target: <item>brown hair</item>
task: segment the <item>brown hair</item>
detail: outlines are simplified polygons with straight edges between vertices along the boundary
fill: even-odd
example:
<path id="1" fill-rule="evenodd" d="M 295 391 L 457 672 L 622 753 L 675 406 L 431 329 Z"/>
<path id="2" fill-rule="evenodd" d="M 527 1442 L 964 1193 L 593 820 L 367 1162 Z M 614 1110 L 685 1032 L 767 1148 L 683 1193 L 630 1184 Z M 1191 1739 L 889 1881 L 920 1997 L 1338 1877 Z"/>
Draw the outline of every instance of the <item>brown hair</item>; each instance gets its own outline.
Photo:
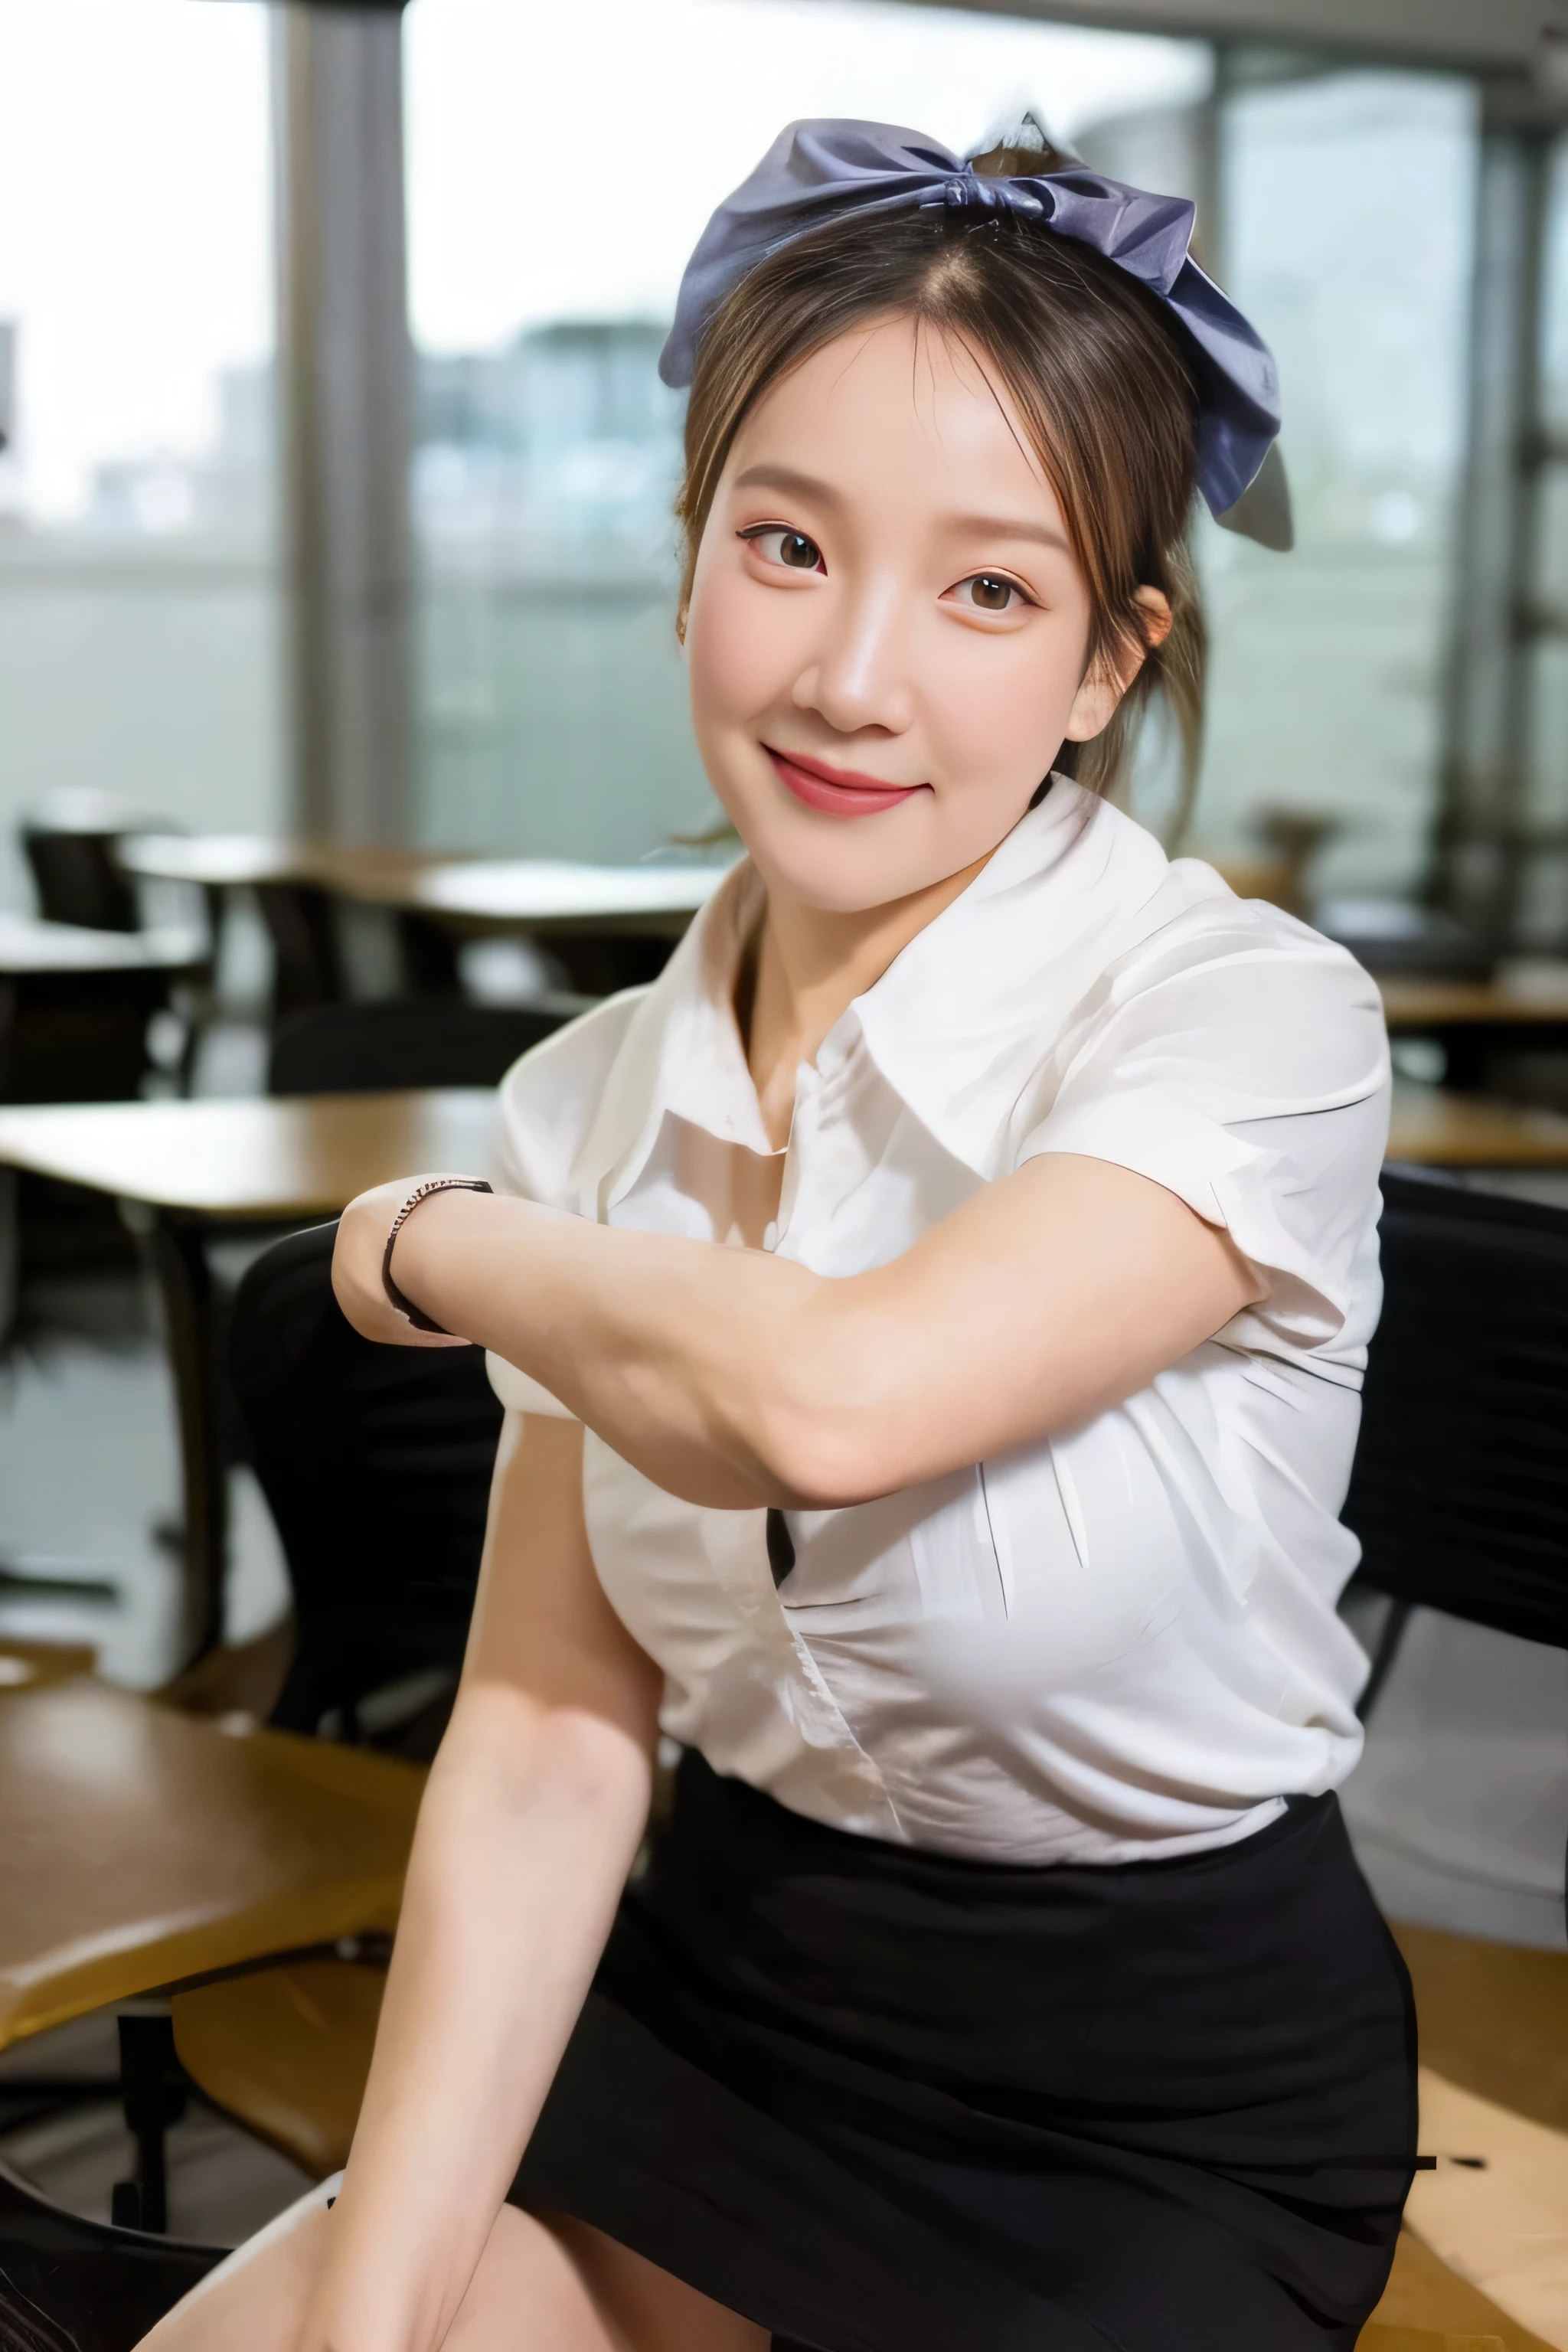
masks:
<path id="1" fill-rule="evenodd" d="M 685 424 L 685 476 L 676 507 L 685 546 L 679 622 L 683 630 L 698 546 L 731 444 L 752 406 L 781 376 L 841 333 L 879 317 L 903 316 L 960 339 L 988 362 L 1018 411 L 1066 519 L 1090 601 L 1089 666 L 1146 641 L 1136 589 L 1153 586 L 1169 599 L 1173 625 L 1163 646 L 1148 648 L 1142 667 L 1105 731 L 1090 743 L 1064 745 L 1056 763 L 1099 793 L 1126 782 L 1136 730 L 1153 696 L 1162 695 L 1176 725 L 1183 755 L 1182 817 L 1191 804 L 1201 747 L 1205 632 L 1186 536 L 1195 482 L 1197 394 L 1180 338 L 1154 297 L 1100 254 L 1006 210 L 982 214 L 945 206 L 836 219 L 761 261 L 730 295 L 706 330 L 697 357 Z M 1000 177 L 1038 173 L 1059 159 L 1005 148 L 976 161 L 976 172 Z"/>

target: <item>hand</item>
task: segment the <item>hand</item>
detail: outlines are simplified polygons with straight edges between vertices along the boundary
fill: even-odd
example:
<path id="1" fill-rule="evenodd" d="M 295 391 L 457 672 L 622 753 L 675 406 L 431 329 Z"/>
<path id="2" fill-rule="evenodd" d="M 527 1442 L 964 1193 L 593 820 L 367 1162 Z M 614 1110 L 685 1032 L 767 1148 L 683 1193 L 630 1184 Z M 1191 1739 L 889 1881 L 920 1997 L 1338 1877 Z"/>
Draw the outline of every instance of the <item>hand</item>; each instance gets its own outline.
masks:
<path id="1" fill-rule="evenodd" d="M 332 1287 L 343 1314 L 360 1335 L 377 1343 L 426 1348 L 464 1347 L 472 1344 L 461 1335 L 421 1331 L 393 1306 L 384 1285 L 383 1268 L 387 1239 L 392 1223 L 410 1194 L 424 1179 L 415 1174 L 379 1186 L 353 1199 L 341 1217 L 332 1264 Z M 438 1195 L 416 1209 L 415 1216 L 426 1215 L 437 1206 Z"/>

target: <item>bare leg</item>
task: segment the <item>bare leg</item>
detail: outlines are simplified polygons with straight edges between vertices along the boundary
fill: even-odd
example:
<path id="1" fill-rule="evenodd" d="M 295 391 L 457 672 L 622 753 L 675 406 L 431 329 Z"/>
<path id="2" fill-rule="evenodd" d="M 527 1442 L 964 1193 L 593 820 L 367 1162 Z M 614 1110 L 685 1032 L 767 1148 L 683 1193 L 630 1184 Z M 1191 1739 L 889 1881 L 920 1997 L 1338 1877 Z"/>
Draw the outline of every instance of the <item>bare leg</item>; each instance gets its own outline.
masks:
<path id="1" fill-rule="evenodd" d="M 724 2308 L 586 2224 L 559 2216 L 549 2225 L 510 2206 L 503 2208 L 447 2342 L 452 2352 L 768 2352 L 768 2331 Z M 137 2352 L 291 2352 L 328 2247 L 331 2222 L 325 2201 L 336 2184 L 328 2181 L 235 2254 L 144 2337 Z"/>

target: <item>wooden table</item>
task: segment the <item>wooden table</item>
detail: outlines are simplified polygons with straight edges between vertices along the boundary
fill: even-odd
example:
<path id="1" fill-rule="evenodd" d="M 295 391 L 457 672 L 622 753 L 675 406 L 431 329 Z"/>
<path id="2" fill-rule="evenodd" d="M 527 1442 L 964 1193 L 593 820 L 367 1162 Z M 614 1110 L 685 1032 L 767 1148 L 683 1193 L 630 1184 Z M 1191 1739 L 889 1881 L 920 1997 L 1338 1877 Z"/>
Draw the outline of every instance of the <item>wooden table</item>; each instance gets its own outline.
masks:
<path id="1" fill-rule="evenodd" d="M 132 932 L 110 932 L 0 912 L 0 979 L 22 980 L 109 972 L 180 973 L 200 968 L 205 958 L 201 938 L 184 929 Z"/>
<path id="2" fill-rule="evenodd" d="M 133 877 L 187 883 L 216 891 L 270 885 L 305 884 L 382 904 L 389 892 L 394 901 L 420 870 L 453 864 L 451 854 L 379 845 L 361 845 L 251 835 L 177 835 L 139 834 L 123 836 L 115 845 L 116 861 Z"/>
<path id="3" fill-rule="evenodd" d="M 710 863 L 648 862 L 627 867 L 599 866 L 560 860 L 484 860 L 435 867 L 411 878 L 398 918 L 402 925 L 437 928 L 449 937 L 510 933 L 538 941 L 563 968 L 568 987 L 585 995 L 601 996 L 653 980 L 694 915 L 720 886 L 727 867 Z"/>
<path id="4" fill-rule="evenodd" d="M 395 1924 L 424 1775 L 413 1767 L 330 1742 L 213 1724 L 85 1677 L 0 1697 L 0 2046 L 154 1986 Z"/>
<path id="5" fill-rule="evenodd" d="M 1568 1118 L 1554 1112 L 1481 1096 L 1469 1095 L 1396 1078 L 1387 1156 L 1390 1160 L 1437 1167 L 1568 1170 Z"/>
<path id="6" fill-rule="evenodd" d="M 1489 1084 L 1489 1066 L 1500 1052 L 1568 1051 L 1568 961 L 1522 961 L 1502 964 L 1493 981 L 1483 982 L 1387 974 L 1379 982 L 1390 1034 L 1429 1037 L 1441 1045 L 1445 1057 L 1444 1083 L 1459 1090 L 1486 1091 Z"/>
<path id="7" fill-rule="evenodd" d="M 172 987 L 180 982 L 199 986 L 206 980 L 205 942 L 188 929 L 128 933 L 104 931 L 0 913 L 0 1101 L 43 1102 L 65 1094 L 102 1099 L 136 1093 L 147 1070 L 146 1028 L 151 1016 L 169 1004 Z"/>
<path id="8" fill-rule="evenodd" d="M 1568 1022 L 1568 963 L 1544 960 L 1501 966 L 1495 979 L 1486 982 L 1385 974 L 1378 982 L 1391 1034 L 1438 1027 L 1506 1024 L 1526 1030 Z"/>
<path id="9" fill-rule="evenodd" d="M 648 977 L 721 879 L 725 868 L 711 862 L 652 860 L 624 867 L 545 859 L 468 859 L 425 850 L 238 835 L 137 835 L 123 838 L 115 854 L 132 876 L 196 884 L 207 893 L 215 928 L 223 894 L 242 887 L 257 893 L 279 959 L 280 1007 L 341 999 L 343 988 L 331 915 L 333 898 L 382 908 L 396 921 L 405 967 L 420 990 L 456 987 L 453 941 L 466 934 L 513 932 L 550 941 L 574 987 L 595 994 Z M 661 943 L 640 959 L 627 941 Z"/>
<path id="10" fill-rule="evenodd" d="M 334 1216 L 357 1193 L 396 1175 L 429 1170 L 485 1171 L 491 1158 L 499 1103 L 493 1089 L 454 1089 L 299 1098 L 0 1108 L 0 1162 L 138 1204 L 150 1222 L 149 1246 L 162 1292 L 179 1419 L 184 1511 L 184 1642 L 190 1656 L 201 1655 L 220 1638 L 226 1546 L 226 1486 L 216 1419 L 217 1316 L 204 1241 L 210 1231 L 264 1233 Z"/>
<path id="11" fill-rule="evenodd" d="M 395 929 L 407 986 L 415 992 L 456 992 L 458 978 L 451 942 L 429 919 L 403 908 L 409 885 L 427 867 L 452 863 L 451 855 L 384 845 L 353 845 L 251 835 L 174 835 L 147 833 L 124 835 L 113 845 L 117 862 L 131 877 L 197 886 L 205 895 L 209 929 L 216 942 L 230 893 L 241 888 L 253 894 L 266 923 L 274 950 L 274 1011 L 282 1013 L 344 1001 L 350 990 L 336 908 L 342 899 L 385 908 Z"/>
<path id="12" fill-rule="evenodd" d="M 545 859 L 458 858 L 448 852 L 248 835 L 137 835 L 121 841 L 116 856 L 126 871 L 137 877 L 189 882 L 211 889 L 305 884 L 370 904 L 458 919 L 464 924 L 532 929 L 689 920 L 716 887 L 727 868 L 708 861 L 647 861 L 624 867 Z"/>
<path id="13" fill-rule="evenodd" d="M 712 863 L 646 863 L 622 868 L 549 860 L 517 859 L 437 865 L 410 879 L 403 904 L 418 910 L 481 927 L 519 929 L 548 938 L 589 927 L 603 930 L 637 929 L 678 936 L 721 884 L 729 867 Z"/>

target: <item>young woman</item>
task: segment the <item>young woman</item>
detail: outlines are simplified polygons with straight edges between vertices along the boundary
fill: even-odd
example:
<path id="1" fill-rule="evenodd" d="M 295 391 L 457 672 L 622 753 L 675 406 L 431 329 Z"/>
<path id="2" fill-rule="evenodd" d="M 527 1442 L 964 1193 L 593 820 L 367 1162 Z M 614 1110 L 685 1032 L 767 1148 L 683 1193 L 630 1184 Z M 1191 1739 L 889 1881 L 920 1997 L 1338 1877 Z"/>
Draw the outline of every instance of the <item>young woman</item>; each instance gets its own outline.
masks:
<path id="1" fill-rule="evenodd" d="M 373 2073 L 351 2165 L 161 2325 L 157 2352 L 764 2352 L 769 2341 L 831 2352 L 1284 2352 L 1352 2345 L 1384 2280 L 1413 2159 L 1413 2050 L 1406 1979 L 1350 1853 L 1332 1790 L 1355 1761 L 1361 1655 L 1334 1612 L 1356 1547 L 1338 1523 L 1378 1295 L 1374 1232 L 1388 1075 L 1376 992 L 1343 952 L 1159 844 L 1097 794 L 1121 772 L 1131 714 L 1159 687 L 1194 732 L 1202 640 L 1184 538 L 1194 488 L 1228 510 L 1258 470 L 1274 428 L 1268 354 L 1185 254 L 1191 211 L 1021 149 L 967 163 L 907 131 L 797 124 L 710 226 L 688 275 L 667 369 L 689 381 L 682 621 L 702 761 L 748 851 L 653 987 L 614 999 L 524 1058 L 504 1087 L 504 1195 L 408 1181 L 363 1196 L 342 1219 L 334 1279 L 351 1321 L 387 1343 L 485 1346 L 508 1413 L 465 1682 L 423 1806 Z M 633 1882 L 660 1730 L 684 1748 L 669 1816 Z"/>

